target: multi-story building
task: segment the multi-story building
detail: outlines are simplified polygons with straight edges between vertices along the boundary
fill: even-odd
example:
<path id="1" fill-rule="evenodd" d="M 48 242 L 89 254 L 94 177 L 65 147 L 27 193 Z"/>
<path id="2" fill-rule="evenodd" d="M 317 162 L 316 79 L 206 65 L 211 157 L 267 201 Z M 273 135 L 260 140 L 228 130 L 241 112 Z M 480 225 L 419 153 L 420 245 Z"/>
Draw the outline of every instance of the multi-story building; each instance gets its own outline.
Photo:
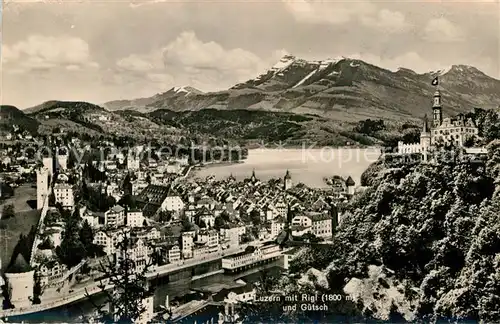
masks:
<path id="1" fill-rule="evenodd" d="M 53 188 L 55 200 L 56 203 L 60 203 L 61 204 L 63 208 L 70 208 L 74 207 L 74 195 L 73 186 L 69 184 L 65 183 L 56 183 Z"/>
<path id="2" fill-rule="evenodd" d="M 172 189 L 168 194 L 163 204 L 162 205 L 162 209 L 169 211 L 173 211 L 176 212 L 180 211 L 184 209 L 184 203 L 180 195 L 174 191 Z"/>
<path id="3" fill-rule="evenodd" d="M 108 255 L 112 255 L 116 253 L 118 243 L 123 239 L 124 235 L 128 235 L 128 233 L 120 229 L 109 229 L 107 230 L 101 230 L 97 232 L 94 236 L 93 244 L 99 245 L 103 247 L 103 251 Z"/>
<path id="4" fill-rule="evenodd" d="M 285 226 L 285 220 L 282 218 L 284 217 L 277 217 L 271 221 L 271 237 L 276 237 L 284 230 Z"/>
<path id="5" fill-rule="evenodd" d="M 244 251 L 237 254 L 222 258 L 222 268 L 226 270 L 232 271 L 236 271 L 253 265 L 253 264 L 265 261 L 270 261 L 279 258 L 281 255 L 281 250 L 279 245 L 270 242 L 258 247 L 250 246 Z"/>
<path id="6" fill-rule="evenodd" d="M 129 227 L 142 227 L 144 223 L 145 218 L 144 218 L 142 210 L 129 210 L 127 211 L 126 212 L 126 225 Z"/>
<path id="7" fill-rule="evenodd" d="M 125 210 L 121 205 L 116 205 L 104 213 L 105 219 L 104 223 L 106 226 L 115 227 L 121 226 L 125 224 Z"/>
<path id="8" fill-rule="evenodd" d="M 90 211 L 84 211 L 81 215 L 83 222 L 87 221 L 91 228 L 96 228 L 102 225 L 99 221 L 99 216 Z"/>
<path id="9" fill-rule="evenodd" d="M 140 167 L 140 160 L 137 158 L 131 155 L 128 155 L 127 158 L 127 169 L 130 170 L 138 170 Z"/>
<path id="10" fill-rule="evenodd" d="M 193 256 L 194 242 L 195 231 L 190 231 L 188 232 L 183 232 L 181 235 L 181 243 L 182 255 L 184 259 L 192 258 Z"/>
<path id="11" fill-rule="evenodd" d="M 135 268 L 133 270 L 137 272 L 141 272 L 149 265 L 151 261 L 150 256 L 150 249 L 147 245 L 142 239 L 133 238 L 128 242 L 130 243 L 127 249 L 124 252 L 121 248 L 116 250 L 117 256 L 117 263 L 121 258 L 126 258 L 132 261 Z"/>
<path id="12" fill-rule="evenodd" d="M 219 232 L 216 230 L 203 230 L 205 231 L 200 231 L 198 234 L 198 242 L 200 243 L 204 243 L 205 245 L 208 249 L 207 253 L 211 253 L 216 252 L 219 250 Z"/>
<path id="13" fill-rule="evenodd" d="M 131 230 L 131 236 L 133 237 L 142 239 L 146 241 L 150 241 L 160 239 L 161 235 L 160 231 L 156 228 L 151 226 L 152 227 L 148 227 L 136 228 Z"/>
<path id="14" fill-rule="evenodd" d="M 310 233 L 316 236 L 321 237 L 332 237 L 332 219 L 330 215 L 326 213 L 321 213 L 311 212 L 301 215 L 295 216 L 292 220 L 292 226 L 297 229 L 297 233 Z"/>
<path id="15" fill-rule="evenodd" d="M 175 244 L 167 247 L 168 255 L 168 261 L 169 263 L 173 263 L 178 262 L 181 258 L 181 249 L 180 249 L 178 244 Z"/>
<path id="16" fill-rule="evenodd" d="M 309 215 L 312 221 L 312 232 L 316 237 L 331 238 L 332 236 L 332 219 L 330 215 L 325 213 L 319 213 L 315 214 Z"/>
<path id="17" fill-rule="evenodd" d="M 179 211 L 184 208 L 184 204 L 179 194 L 169 186 L 157 185 L 149 185 L 137 196 L 137 203 L 140 208 L 142 208 L 145 217 L 149 217 L 154 216 L 157 212 L 161 210 L 174 211 Z"/>

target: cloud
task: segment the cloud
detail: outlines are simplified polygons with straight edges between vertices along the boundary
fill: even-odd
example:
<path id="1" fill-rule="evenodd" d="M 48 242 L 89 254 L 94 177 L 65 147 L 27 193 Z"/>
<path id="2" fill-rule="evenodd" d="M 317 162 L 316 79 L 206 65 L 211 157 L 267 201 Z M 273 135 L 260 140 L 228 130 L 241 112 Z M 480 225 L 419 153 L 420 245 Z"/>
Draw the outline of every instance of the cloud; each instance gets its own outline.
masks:
<path id="1" fill-rule="evenodd" d="M 442 17 L 429 20 L 424 29 L 424 36 L 425 40 L 433 42 L 455 42 L 464 40 L 465 36 L 464 32 L 457 26 L 445 18 Z"/>
<path id="2" fill-rule="evenodd" d="M 181 69 L 187 72 L 200 73 L 213 72 L 225 74 L 234 74 L 235 78 L 247 77 L 249 73 L 254 73 L 262 68 L 262 60 L 256 55 L 241 48 L 227 49 L 215 42 L 204 42 L 197 38 L 194 32 L 183 32 L 172 42 L 163 49 L 163 60 L 167 68 L 174 69 Z"/>
<path id="3" fill-rule="evenodd" d="M 363 25 L 374 28 L 378 28 L 392 32 L 399 32 L 404 30 L 409 26 L 404 15 L 400 12 L 386 9 L 378 9 L 375 4 L 368 2 L 329 2 L 310 0 L 282 0 L 286 7 L 292 14 L 296 20 L 307 23 L 326 24 L 341 25 L 352 21 L 356 19 L 360 21 Z"/>
<path id="4" fill-rule="evenodd" d="M 268 57 L 262 58 L 251 52 L 241 48 L 226 48 L 213 41 L 201 41 L 193 31 L 187 31 L 180 34 L 165 46 L 147 54 L 133 54 L 127 57 L 120 59 L 116 62 L 116 68 L 114 73 L 121 76 L 117 79 L 110 79 L 114 82 L 127 83 L 132 79 L 136 81 L 141 78 L 147 83 L 153 83 L 157 85 L 163 85 L 165 89 L 174 86 L 190 85 L 205 91 L 215 91 L 228 88 L 235 84 L 253 78 L 262 73 L 288 52 L 284 49 L 273 51 Z"/>
<path id="5" fill-rule="evenodd" d="M 89 46 L 85 41 L 79 38 L 69 37 L 57 37 L 33 35 L 12 45 L 5 44 L 2 49 L 2 58 L 6 72 L 10 69 L 17 71 L 24 70 L 26 73 L 32 70 L 51 69 L 61 67 L 66 67 L 70 70 L 75 70 L 77 66 L 81 68 L 85 67 L 92 68 L 98 67 L 98 64 L 90 60 Z"/>
<path id="6" fill-rule="evenodd" d="M 141 57 L 138 55 L 133 54 L 125 58 L 120 59 L 116 64 L 119 68 L 121 68 L 125 70 L 141 72 L 153 70 L 154 68 L 153 64 L 146 59 Z"/>
<path id="7" fill-rule="evenodd" d="M 392 11 L 387 9 L 381 9 L 374 15 L 367 15 L 360 18 L 363 24 L 367 26 L 372 27 L 378 28 L 384 30 L 388 32 L 401 32 L 406 31 L 410 24 L 406 20 L 405 15 L 400 12 L 396 11 Z"/>
<path id="8" fill-rule="evenodd" d="M 350 2 L 327 2 L 311 0 L 282 0 L 286 7 L 298 21 L 309 23 L 343 24 L 349 22 L 356 16 L 364 15 L 374 10 L 374 6 L 370 3 Z"/>

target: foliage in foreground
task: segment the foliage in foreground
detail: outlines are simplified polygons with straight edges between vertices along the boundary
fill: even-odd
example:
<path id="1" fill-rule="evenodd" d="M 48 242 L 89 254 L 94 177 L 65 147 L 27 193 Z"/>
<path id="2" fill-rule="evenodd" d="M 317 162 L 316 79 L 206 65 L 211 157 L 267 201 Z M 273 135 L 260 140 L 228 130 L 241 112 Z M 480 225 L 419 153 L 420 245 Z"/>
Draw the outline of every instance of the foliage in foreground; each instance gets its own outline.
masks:
<path id="1" fill-rule="evenodd" d="M 490 154 L 486 163 L 459 158 L 451 158 L 452 152 L 435 163 L 413 165 L 400 161 L 391 161 L 373 173 L 372 186 L 358 196 L 348 207 L 334 241 L 335 248 L 318 255 L 310 253 L 293 265 L 297 270 L 319 265 L 326 271 L 330 287 L 342 287 L 353 278 L 366 278 L 369 265 L 383 266 L 394 271 L 393 278 L 405 286 L 405 298 L 417 306 L 411 310 L 415 318 L 425 320 L 483 320 L 488 322 L 500 320 L 500 195 L 496 194 L 496 184 L 499 177 L 500 143 L 494 142 L 489 145 Z M 371 305 L 363 305 L 363 311 L 375 311 Z"/>

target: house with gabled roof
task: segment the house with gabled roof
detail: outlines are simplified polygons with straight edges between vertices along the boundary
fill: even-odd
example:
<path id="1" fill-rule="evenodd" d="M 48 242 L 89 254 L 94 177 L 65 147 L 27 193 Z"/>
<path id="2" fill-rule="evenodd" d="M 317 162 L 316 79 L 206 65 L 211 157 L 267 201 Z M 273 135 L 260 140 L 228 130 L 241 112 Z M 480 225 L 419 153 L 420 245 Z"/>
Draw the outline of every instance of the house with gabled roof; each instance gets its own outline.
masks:
<path id="1" fill-rule="evenodd" d="M 203 223 L 208 227 L 213 227 L 215 224 L 215 217 L 214 213 L 205 206 L 204 206 L 197 210 L 197 211 L 194 217 L 196 225 L 201 225 L 199 224 Z"/>

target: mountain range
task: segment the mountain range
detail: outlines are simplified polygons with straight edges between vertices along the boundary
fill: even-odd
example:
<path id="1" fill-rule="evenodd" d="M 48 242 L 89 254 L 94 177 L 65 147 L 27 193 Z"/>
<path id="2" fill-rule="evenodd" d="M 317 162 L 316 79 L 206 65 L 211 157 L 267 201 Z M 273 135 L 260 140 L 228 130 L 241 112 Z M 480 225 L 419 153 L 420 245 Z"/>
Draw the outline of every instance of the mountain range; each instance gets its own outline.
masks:
<path id="1" fill-rule="evenodd" d="M 443 113 L 452 115 L 470 110 L 474 107 L 493 108 L 500 104 L 500 81 L 488 76 L 474 67 L 463 65 L 454 65 L 447 69 L 420 74 L 408 69 L 401 68 L 393 72 L 356 59 L 342 58 L 319 61 L 308 61 L 288 54 L 269 70 L 253 79 L 235 85 L 227 90 L 207 93 L 191 88 L 174 88 L 164 93 L 147 98 L 107 102 L 103 106 L 111 111 L 130 109 L 145 112 L 161 109 L 168 109 L 174 111 L 192 111 L 210 108 L 222 110 L 244 109 L 285 112 L 300 114 L 313 114 L 332 119 L 346 121 L 356 121 L 368 118 L 401 119 L 422 118 L 425 113 L 430 113 L 432 98 L 435 87 L 431 85 L 432 79 L 438 75 L 443 97 Z"/>
<path id="2" fill-rule="evenodd" d="M 64 128 L 92 135 L 112 134 L 148 138 L 165 137 L 170 140 L 195 136 L 251 141 L 257 140 L 299 142 L 305 140 L 325 145 L 371 145 L 397 141 L 405 137 L 410 140 L 417 139 L 421 119 L 426 114 L 431 114 L 432 97 L 435 89 L 431 82 L 435 76 L 439 76 L 439 85 L 443 98 L 443 112 L 445 116 L 468 112 L 477 107 L 488 109 L 498 107 L 500 103 L 500 81 L 488 76 L 474 67 L 463 65 L 454 65 L 447 69 L 420 74 L 408 69 L 401 68 L 394 72 L 356 59 L 341 58 L 318 61 L 308 61 L 287 54 L 274 66 L 257 77 L 235 85 L 227 90 L 205 93 L 190 86 L 176 87 L 151 97 L 107 102 L 101 106 L 85 102 L 50 101 L 23 111 L 11 106 L 2 106 L 0 116 L 9 115 L 9 119 L 3 118 L 1 125 L 4 130 L 12 123 L 37 125 L 38 131 L 43 133 L 50 132 L 55 128 Z"/>

